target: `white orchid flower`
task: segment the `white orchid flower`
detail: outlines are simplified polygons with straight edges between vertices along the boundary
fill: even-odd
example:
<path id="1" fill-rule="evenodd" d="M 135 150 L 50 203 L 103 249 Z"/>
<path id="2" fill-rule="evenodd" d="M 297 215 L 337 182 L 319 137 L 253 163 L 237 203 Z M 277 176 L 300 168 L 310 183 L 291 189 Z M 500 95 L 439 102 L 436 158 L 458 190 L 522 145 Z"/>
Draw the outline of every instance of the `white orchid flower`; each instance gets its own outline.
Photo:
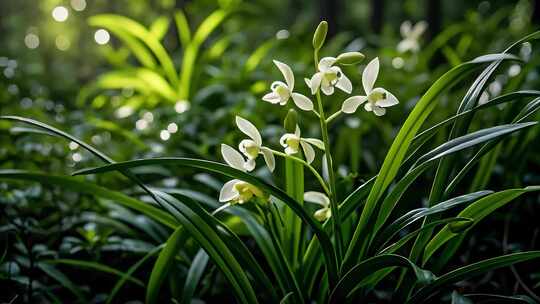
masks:
<path id="1" fill-rule="evenodd" d="M 299 152 L 300 146 L 302 149 L 305 157 L 308 164 L 314 161 L 315 156 L 315 152 L 312 145 L 324 151 L 324 144 L 321 140 L 313 138 L 302 138 L 300 129 L 298 125 L 296 127 L 295 133 L 288 133 L 283 135 L 280 139 L 280 143 L 285 149 L 285 153 L 289 155 L 295 154 Z"/>
<path id="2" fill-rule="evenodd" d="M 384 115 L 386 112 L 386 108 L 398 104 L 399 102 L 396 97 L 384 88 L 373 88 L 375 82 L 377 78 L 379 70 L 379 58 L 374 58 L 366 67 L 363 71 L 362 80 L 363 87 L 366 94 L 365 96 L 353 96 L 345 100 L 342 106 L 342 111 L 349 114 L 354 113 L 361 104 L 365 103 L 364 107 L 366 111 L 373 111 L 375 115 L 380 116 Z"/>
<path id="3" fill-rule="evenodd" d="M 261 190 L 250 184 L 241 180 L 234 179 L 224 184 L 220 192 L 219 199 L 220 202 L 227 202 L 230 204 L 224 206 L 225 208 L 234 204 L 242 204 L 248 201 L 254 197 L 267 198 Z M 221 144 L 221 153 L 226 163 L 233 168 L 246 172 L 245 160 L 241 154 L 233 148 L 225 144 Z M 222 208 L 217 209 L 222 211 Z"/>
<path id="4" fill-rule="evenodd" d="M 271 88 L 271 92 L 263 96 L 262 100 L 275 104 L 285 105 L 291 97 L 292 98 L 297 107 L 301 109 L 306 111 L 310 111 L 314 108 L 313 103 L 309 98 L 299 93 L 293 92 L 295 83 L 294 75 L 291 69 L 287 64 L 274 60 L 274 64 L 276 65 L 283 75 L 285 80 L 285 84 L 281 81 L 276 81 L 272 83 Z"/>
<path id="5" fill-rule="evenodd" d="M 318 67 L 318 72 L 313 75 L 311 79 L 305 79 L 306 84 L 310 87 L 312 94 L 315 94 L 320 87 L 322 91 L 325 95 L 332 95 L 334 92 L 334 86 L 349 94 L 352 90 L 352 83 L 341 70 L 338 66 L 333 66 L 337 59 L 333 57 L 325 57 L 320 60 Z"/>
<path id="6" fill-rule="evenodd" d="M 260 134 L 258 130 L 252 123 L 245 119 L 239 116 L 236 116 L 236 123 L 239 129 L 251 139 L 243 139 L 239 145 L 239 150 L 247 157 L 247 161 L 245 162 L 244 166 L 247 171 L 252 171 L 255 167 L 256 163 L 255 161 L 259 154 L 262 154 L 267 165 L 270 171 L 273 171 L 275 168 L 275 159 L 273 154 L 269 148 L 262 146 L 262 139 Z"/>
<path id="7" fill-rule="evenodd" d="M 399 52 L 404 53 L 408 51 L 417 52 L 420 48 L 419 40 L 421 36 L 427 28 L 427 24 L 424 20 L 417 23 L 413 26 L 410 21 L 406 21 L 401 24 L 400 30 L 403 40 L 398 44 L 397 49 Z"/>
<path id="8" fill-rule="evenodd" d="M 307 202 L 314 203 L 322 206 L 322 208 L 318 210 L 314 213 L 314 217 L 319 221 L 324 221 L 331 217 L 330 201 L 328 197 L 324 194 L 320 192 L 313 191 L 309 191 L 304 193 L 304 200 Z"/>

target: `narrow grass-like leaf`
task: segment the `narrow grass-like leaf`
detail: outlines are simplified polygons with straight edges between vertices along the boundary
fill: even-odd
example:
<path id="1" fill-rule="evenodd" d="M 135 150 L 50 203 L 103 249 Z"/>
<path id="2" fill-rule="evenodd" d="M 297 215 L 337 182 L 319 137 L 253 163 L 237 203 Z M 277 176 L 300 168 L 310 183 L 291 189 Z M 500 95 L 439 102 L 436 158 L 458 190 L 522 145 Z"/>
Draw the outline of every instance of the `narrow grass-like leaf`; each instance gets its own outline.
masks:
<path id="1" fill-rule="evenodd" d="M 179 10 L 175 12 L 174 17 L 180 42 L 181 42 L 182 46 L 185 47 L 190 43 L 191 39 L 191 31 L 185 15 L 182 10 Z"/>
<path id="2" fill-rule="evenodd" d="M 43 184 L 54 185 L 68 190 L 95 196 L 111 200 L 126 207 L 137 211 L 162 224 L 174 229 L 178 226 L 178 222 L 169 214 L 153 206 L 127 196 L 122 193 L 105 188 L 92 183 L 83 181 L 77 178 L 65 176 L 57 176 L 38 172 L 34 172 L 19 170 L 0 170 L 0 179 L 25 180 L 38 182 Z"/>
<path id="3" fill-rule="evenodd" d="M 182 299 L 182 303 L 191 304 L 192 298 L 199 283 L 204 273 L 204 271 L 208 263 L 209 257 L 205 251 L 201 249 L 197 253 L 193 259 L 190 267 L 187 274 L 186 279 L 183 290 Z"/>
<path id="4" fill-rule="evenodd" d="M 278 199 L 286 204 L 313 230 L 320 242 L 325 256 L 326 264 L 331 282 L 337 278 L 337 267 L 335 254 L 332 244 L 328 235 L 316 221 L 305 211 L 301 205 L 281 190 L 269 184 L 258 178 L 246 173 L 223 164 L 211 161 L 183 158 L 154 158 L 152 159 L 144 159 L 112 164 L 96 168 L 86 169 L 73 173 L 76 174 L 90 174 L 99 173 L 117 170 L 123 170 L 140 166 L 157 165 L 173 166 L 173 165 L 203 169 L 204 170 L 217 173 L 242 180 L 252 184 L 271 194 Z"/>
<path id="5" fill-rule="evenodd" d="M 445 274 L 436 279 L 431 283 L 417 291 L 412 297 L 407 300 L 406 304 L 413 303 L 422 303 L 428 300 L 430 296 L 442 287 L 451 284 L 482 274 L 489 271 L 534 259 L 540 258 L 540 251 L 531 251 L 529 252 L 525 252 L 510 254 L 488 259 L 465 266 Z"/>
<path id="6" fill-rule="evenodd" d="M 90 17 L 89 20 L 90 25 L 102 27 L 112 31 L 115 29 L 120 28 L 124 31 L 142 41 L 154 54 L 160 63 L 167 77 L 171 83 L 176 85 L 178 82 L 177 74 L 172 60 L 158 38 L 154 35 L 141 24 L 127 17 L 110 14 L 103 14 Z"/>
<path id="7" fill-rule="evenodd" d="M 80 301 L 84 302 L 88 301 L 85 296 L 82 290 L 62 272 L 52 265 L 44 263 L 38 263 L 36 267 L 44 272 L 49 276 L 60 283 L 64 287 L 76 296 Z"/>
<path id="8" fill-rule="evenodd" d="M 42 263 L 51 264 L 59 264 L 73 266 L 80 268 L 84 268 L 86 269 L 93 270 L 122 277 L 125 274 L 121 271 L 106 265 L 100 263 L 89 261 L 84 260 L 68 259 L 56 259 L 52 260 L 43 260 Z M 145 286 L 143 282 L 137 279 L 132 277 L 128 277 L 127 280 L 139 286 L 143 287 Z"/>
<path id="9" fill-rule="evenodd" d="M 163 249 L 160 253 L 153 267 L 146 290 L 146 303 L 157 303 L 158 298 L 162 283 L 168 275 L 169 271 L 172 267 L 171 266 L 181 247 L 185 243 L 187 236 L 182 226 L 180 226 L 171 234 Z"/>
<path id="10" fill-rule="evenodd" d="M 469 206 L 459 213 L 457 217 L 463 217 L 472 219 L 474 221 L 473 226 L 490 214 L 519 196 L 529 192 L 540 191 L 540 186 L 531 186 L 520 189 L 510 189 L 494 193 L 482 198 Z M 446 226 L 427 244 L 424 253 L 423 260 L 423 264 L 425 264 L 435 251 L 458 234 L 451 231 L 450 227 Z"/>
<path id="11" fill-rule="evenodd" d="M 436 81 L 421 98 L 407 118 L 392 144 L 386 156 L 382 166 L 367 200 L 349 247 L 345 258 L 344 265 L 349 266 L 359 257 L 361 247 L 358 243 L 360 234 L 365 228 L 371 217 L 373 212 L 377 209 L 377 203 L 390 183 L 396 175 L 411 143 L 416 133 L 432 111 L 436 105 L 434 101 L 441 93 L 485 63 L 506 59 L 513 59 L 516 57 L 503 54 L 497 54 L 495 55 L 488 55 L 479 57 L 469 62 L 460 65 L 447 72 Z"/>
<path id="12" fill-rule="evenodd" d="M 116 295 L 124 285 L 127 282 L 128 278 L 132 276 L 134 272 L 138 270 L 147 260 L 156 254 L 164 248 L 164 244 L 156 247 L 143 256 L 143 257 L 128 269 L 117 282 L 109 294 L 106 304 L 112 303 Z"/>
<path id="13" fill-rule="evenodd" d="M 435 278 L 431 272 L 421 269 L 405 257 L 392 254 L 384 254 L 367 259 L 352 268 L 346 273 L 345 273 L 331 293 L 329 303 L 342 303 L 346 297 L 360 287 L 362 282 L 365 277 L 377 271 L 392 267 L 406 267 L 413 270 L 417 279 L 423 283 L 428 283 Z"/>
<path id="14" fill-rule="evenodd" d="M 374 242 L 374 246 L 377 247 L 383 246 L 385 242 L 389 240 L 397 234 L 401 230 L 415 222 L 427 216 L 440 213 L 463 204 L 465 204 L 478 199 L 489 194 L 493 193 L 493 191 L 480 191 L 478 192 L 472 193 L 460 196 L 447 200 L 429 208 L 423 208 L 414 210 L 402 216 L 386 227 L 376 238 Z"/>

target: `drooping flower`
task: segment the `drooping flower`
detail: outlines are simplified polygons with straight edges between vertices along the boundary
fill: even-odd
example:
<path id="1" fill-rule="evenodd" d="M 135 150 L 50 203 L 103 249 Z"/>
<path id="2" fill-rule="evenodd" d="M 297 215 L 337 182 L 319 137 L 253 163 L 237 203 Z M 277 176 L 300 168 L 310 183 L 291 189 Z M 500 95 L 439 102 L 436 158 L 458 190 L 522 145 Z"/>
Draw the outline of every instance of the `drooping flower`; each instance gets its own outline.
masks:
<path id="1" fill-rule="evenodd" d="M 313 110 L 313 102 L 307 97 L 299 93 L 293 92 L 295 83 L 294 75 L 290 67 L 284 63 L 274 60 L 274 64 L 276 65 L 283 75 L 285 80 L 285 83 L 281 81 L 276 81 L 272 83 L 271 88 L 271 92 L 263 96 L 262 100 L 275 104 L 285 105 L 291 97 L 292 98 L 297 107 L 303 110 L 308 111 Z"/>
<path id="2" fill-rule="evenodd" d="M 315 156 L 315 152 L 312 145 L 324 151 L 324 144 L 321 140 L 313 138 L 302 138 L 300 129 L 298 125 L 297 125 L 294 133 L 288 133 L 283 135 L 280 139 L 280 143 L 285 149 L 285 153 L 289 155 L 295 154 L 299 152 L 300 146 L 302 149 L 306 160 L 309 164 L 314 161 Z"/>
<path id="3" fill-rule="evenodd" d="M 257 197 L 266 199 L 267 197 L 261 190 L 251 184 L 238 179 L 234 179 L 224 184 L 220 191 L 219 200 L 221 202 L 227 202 L 232 205 L 235 204 L 242 204 L 248 201 L 254 197 Z M 233 168 L 246 172 L 245 165 L 245 161 L 241 154 L 233 148 L 225 144 L 221 144 L 221 153 L 226 163 Z"/>
<path id="4" fill-rule="evenodd" d="M 386 108 L 398 104 L 399 102 L 396 97 L 384 88 L 373 88 L 375 82 L 377 78 L 379 70 L 379 62 L 378 58 L 374 58 L 366 67 L 363 72 L 362 79 L 363 87 L 366 95 L 362 96 L 353 96 L 345 100 L 342 106 L 342 111 L 349 114 L 354 113 L 361 104 L 365 103 L 364 107 L 366 111 L 373 111 L 375 115 L 380 116 L 384 115 L 386 112 Z"/>
<path id="5" fill-rule="evenodd" d="M 320 60 L 318 67 L 318 72 L 313 75 L 311 79 L 305 79 L 306 84 L 310 87 L 312 94 L 315 94 L 320 87 L 321 91 L 326 95 L 332 95 L 334 92 L 334 87 L 336 87 L 347 93 L 351 93 L 352 89 L 352 83 L 341 70 L 342 69 L 334 65 L 337 59 L 333 57 L 325 57 Z"/>
<path id="6" fill-rule="evenodd" d="M 320 192 L 313 191 L 309 191 L 304 193 L 304 201 L 312 203 L 317 204 L 322 206 L 322 208 L 318 210 L 314 213 L 314 217 L 319 221 L 324 221 L 331 217 L 330 201 L 328 197 L 324 194 Z"/>
<path id="7" fill-rule="evenodd" d="M 417 23 L 413 26 L 410 21 L 406 21 L 401 24 L 400 30 L 403 40 L 398 44 L 397 49 L 399 52 L 404 53 L 408 51 L 417 52 L 420 48 L 419 40 L 421 36 L 425 31 L 427 27 L 427 23 L 425 21 L 421 21 Z"/>
<path id="8" fill-rule="evenodd" d="M 262 146 L 262 139 L 260 134 L 258 130 L 252 123 L 245 119 L 239 116 L 236 116 L 236 123 L 239 129 L 251 139 L 243 139 L 239 145 L 239 150 L 248 158 L 244 165 L 247 171 L 252 171 L 255 167 L 255 161 L 259 154 L 262 154 L 267 165 L 270 171 L 273 171 L 275 168 L 275 160 L 274 156 L 269 148 Z"/>

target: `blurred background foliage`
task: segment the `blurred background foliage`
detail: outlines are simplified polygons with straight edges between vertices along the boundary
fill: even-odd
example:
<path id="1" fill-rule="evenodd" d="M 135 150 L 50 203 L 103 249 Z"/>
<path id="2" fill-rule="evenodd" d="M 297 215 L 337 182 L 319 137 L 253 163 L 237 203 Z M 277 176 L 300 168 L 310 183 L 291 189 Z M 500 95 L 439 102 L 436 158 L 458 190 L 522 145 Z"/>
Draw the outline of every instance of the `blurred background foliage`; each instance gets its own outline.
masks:
<path id="1" fill-rule="evenodd" d="M 378 56 L 381 61 L 380 85 L 392 91 L 402 102 L 381 120 L 363 111 L 342 118 L 331 131 L 340 175 L 340 186 L 346 191 L 363 179 L 375 175 L 388 147 L 408 112 L 433 81 L 453 66 L 483 54 L 499 52 L 512 42 L 538 28 L 540 21 L 539 1 L 525 0 L 514 1 L 416 0 L 397 1 L 293 0 L 154 0 L 142 1 L 68 0 L 18 1 L 0 1 L 0 115 L 20 115 L 49 123 L 91 143 L 118 161 L 155 156 L 186 156 L 220 160 L 217 148 L 221 142 L 235 143 L 240 135 L 233 126 L 234 115 L 240 114 L 254 122 L 273 146 L 277 146 L 286 108 L 263 103 L 261 97 L 280 73 L 271 62 L 275 59 L 291 64 L 301 93 L 307 94 L 307 89 L 300 80 L 313 72 L 311 38 L 314 26 L 322 19 L 330 21 L 330 39 L 323 52 L 324 56 L 334 56 L 344 51 L 362 51 L 368 59 Z M 38 185 L 0 182 L 0 201 L 2 212 L 2 240 L 14 244 L 2 258 L 2 286 L 13 286 L 12 292 L 0 295 L 0 300 L 9 301 L 16 295 L 28 300 L 30 296 L 50 301 L 84 297 L 100 303 L 111 289 L 99 271 L 86 277 L 74 276 L 82 265 L 70 267 L 68 262 L 56 268 L 38 261 L 62 257 L 96 262 L 87 269 L 104 265 L 125 269 L 155 245 L 163 242 L 170 232 L 167 227 L 105 200 Z M 36 170 L 58 175 L 100 163 L 74 143 L 67 143 L 31 129 L 14 128 L 3 120 L 0 124 L 0 168 Z M 170 172 L 166 169 L 149 168 L 143 173 L 146 179 L 165 187 L 196 191 L 214 197 L 222 182 L 212 177 L 183 170 Z M 516 88 L 532 88 L 538 84 L 538 64 L 529 64 L 534 67 L 522 72 L 520 65 L 509 65 L 497 75 L 484 94 L 484 101 Z M 504 180 L 505 172 L 514 168 L 497 167 L 492 182 L 494 188 L 540 182 L 540 154 L 533 152 L 527 160 L 518 159 L 515 164 L 529 168 L 522 180 Z M 428 22 L 427 31 L 421 36 L 419 52 L 398 52 L 397 45 L 403 39 L 399 28 L 406 20 Z M 440 121 L 454 113 L 464 92 L 456 89 L 443 97 L 445 102 L 430 119 Z M 538 203 L 519 209 L 520 226 L 537 230 Z M 501 247 L 498 237 L 502 232 L 486 233 L 488 240 L 471 240 L 478 243 L 471 251 L 483 251 Z M 538 63 L 540 59 L 532 44 L 524 44 L 517 55 L 526 61 Z M 99 176 L 99 184 L 117 188 L 130 187 L 128 180 Z M 361 86 L 361 66 L 345 70 L 357 92 Z M 124 300 L 144 298 L 135 281 L 122 295 Z M 503 110 L 484 112 L 475 124 L 502 119 Z M 306 133 L 316 136 L 317 121 L 306 118 L 301 122 Z M 340 109 L 344 95 L 338 93 L 331 97 L 330 112 Z M 530 246 L 530 239 L 520 240 L 517 234 L 515 246 Z M 413 206 L 424 193 L 419 193 L 407 200 Z M 68 294 L 57 293 L 59 285 L 68 286 Z M 115 275 L 108 273 L 104 278 L 114 283 Z M 202 292 L 221 287 L 204 285 Z M 179 272 L 185 274 L 189 258 Z M 538 275 L 527 280 L 540 280 Z M 517 155 L 505 154 L 511 159 Z"/>

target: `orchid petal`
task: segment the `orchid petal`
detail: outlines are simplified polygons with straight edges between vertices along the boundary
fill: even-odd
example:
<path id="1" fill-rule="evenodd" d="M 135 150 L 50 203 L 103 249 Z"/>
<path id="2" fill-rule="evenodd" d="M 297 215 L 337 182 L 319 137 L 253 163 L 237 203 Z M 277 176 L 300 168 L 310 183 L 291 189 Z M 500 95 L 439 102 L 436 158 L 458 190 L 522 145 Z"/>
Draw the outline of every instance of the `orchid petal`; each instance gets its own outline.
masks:
<path id="1" fill-rule="evenodd" d="M 344 75 L 346 74 L 341 73 L 342 76 L 341 77 L 336 84 L 336 87 L 342 90 L 348 94 L 350 94 L 352 91 L 352 84 L 350 80 Z"/>
<path id="2" fill-rule="evenodd" d="M 262 144 L 262 139 L 260 134 L 258 130 L 252 123 L 245 119 L 239 116 L 236 116 L 236 123 L 238 127 L 242 132 L 248 136 L 255 142 L 257 146 L 261 146 Z"/>
<path id="3" fill-rule="evenodd" d="M 223 144 L 221 146 L 221 151 L 223 158 L 228 165 L 236 169 L 243 171 L 245 171 L 244 165 L 245 161 L 243 157 L 240 152 L 237 151 L 229 145 Z"/>
<path id="4" fill-rule="evenodd" d="M 238 196 L 239 195 L 238 191 L 234 188 L 235 184 L 240 181 L 238 179 L 234 179 L 234 180 L 229 181 L 224 184 L 220 191 L 219 197 L 219 201 L 222 202 L 227 202 L 232 200 Z"/>
<path id="5" fill-rule="evenodd" d="M 286 64 L 276 60 L 273 60 L 274 64 L 276 65 L 283 75 L 290 91 L 294 90 L 294 75 L 290 67 Z"/>
<path id="6" fill-rule="evenodd" d="M 375 105 L 374 107 L 373 105 L 373 111 L 376 116 L 382 116 L 386 113 L 386 109 Z"/>
<path id="7" fill-rule="evenodd" d="M 304 193 L 304 201 L 317 204 L 323 206 L 323 207 L 327 207 L 330 205 L 330 201 L 328 197 L 323 193 L 314 191 L 309 191 Z"/>
<path id="8" fill-rule="evenodd" d="M 326 95 L 332 95 L 334 92 L 334 86 L 332 85 L 327 81 L 323 80 L 321 84 L 321 88 L 322 92 Z"/>
<path id="9" fill-rule="evenodd" d="M 280 102 L 280 95 L 275 92 L 270 92 L 262 97 L 262 101 L 263 100 L 267 102 L 274 104 L 276 104 Z"/>
<path id="10" fill-rule="evenodd" d="M 318 70 L 322 72 L 326 71 L 328 69 L 335 63 L 337 59 L 333 57 L 325 57 L 321 59 L 318 65 Z"/>
<path id="11" fill-rule="evenodd" d="M 402 23 L 400 27 L 400 31 L 401 35 L 405 38 L 408 37 L 411 32 L 412 28 L 412 26 L 411 22 L 407 20 Z"/>
<path id="12" fill-rule="evenodd" d="M 315 158 L 315 152 L 312 146 L 308 143 L 304 141 L 300 141 L 300 144 L 303 150 L 304 154 L 305 157 L 308 164 L 311 164 Z"/>
<path id="13" fill-rule="evenodd" d="M 313 145 L 318 148 L 324 151 L 325 149 L 323 141 L 319 140 L 321 139 L 311 138 L 302 138 L 301 140 L 305 141 L 310 144 Z"/>
<path id="14" fill-rule="evenodd" d="M 244 167 L 246 171 L 250 172 L 255 168 L 256 164 L 256 163 L 255 159 L 249 159 L 244 163 Z"/>
<path id="15" fill-rule="evenodd" d="M 389 92 L 385 90 L 386 98 L 381 100 L 378 100 L 375 104 L 376 106 L 383 107 L 388 107 L 399 104 L 399 102 L 395 96 Z"/>
<path id="16" fill-rule="evenodd" d="M 323 74 L 319 72 L 313 75 L 310 82 L 311 86 L 310 85 L 311 91 L 312 95 L 316 94 L 316 93 L 318 89 L 321 84 Z"/>
<path id="17" fill-rule="evenodd" d="M 307 97 L 301 94 L 297 93 L 292 93 L 292 98 L 297 107 L 305 111 L 309 111 L 313 110 L 314 106 L 312 101 Z"/>
<path id="18" fill-rule="evenodd" d="M 379 61 L 378 57 L 377 57 L 372 60 L 371 60 L 363 71 L 362 80 L 363 87 L 366 93 L 366 95 L 369 95 L 373 88 L 373 86 L 377 78 L 379 70 Z"/>
<path id="19" fill-rule="evenodd" d="M 348 98 L 343 102 L 342 107 L 342 112 L 349 114 L 353 113 L 357 110 L 358 106 L 359 106 L 368 100 L 367 96 L 353 96 Z"/>
<path id="20" fill-rule="evenodd" d="M 420 38 L 420 36 L 424 33 L 428 26 L 427 22 L 423 21 L 419 21 L 421 22 L 416 23 L 412 29 L 410 36 L 416 39 Z"/>
<path id="21" fill-rule="evenodd" d="M 273 172 L 275 168 L 275 159 L 274 155 L 270 149 L 266 147 L 262 147 L 261 149 L 261 153 L 262 153 L 267 166 L 271 172 Z"/>

